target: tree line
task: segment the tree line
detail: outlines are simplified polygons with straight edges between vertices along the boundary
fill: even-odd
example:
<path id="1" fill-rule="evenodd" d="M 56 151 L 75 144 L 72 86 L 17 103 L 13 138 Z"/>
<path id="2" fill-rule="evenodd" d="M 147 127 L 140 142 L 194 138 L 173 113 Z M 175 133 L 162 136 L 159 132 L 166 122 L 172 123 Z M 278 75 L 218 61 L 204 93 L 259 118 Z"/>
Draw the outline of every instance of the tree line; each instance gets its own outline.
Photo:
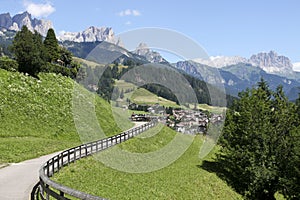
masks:
<path id="1" fill-rule="evenodd" d="M 0 68 L 2 68 L 11 71 L 17 71 L 28 74 L 34 77 L 37 77 L 38 73 L 42 72 L 57 73 L 73 78 L 75 78 L 79 69 L 80 65 L 73 61 L 72 53 L 65 48 L 60 46 L 56 37 L 55 33 L 53 29 L 49 29 L 45 39 L 36 31 L 33 33 L 24 25 L 21 30 L 17 33 L 12 42 L 10 49 L 12 56 L 13 60 L 6 57 L 2 56 L 0 60 Z"/>

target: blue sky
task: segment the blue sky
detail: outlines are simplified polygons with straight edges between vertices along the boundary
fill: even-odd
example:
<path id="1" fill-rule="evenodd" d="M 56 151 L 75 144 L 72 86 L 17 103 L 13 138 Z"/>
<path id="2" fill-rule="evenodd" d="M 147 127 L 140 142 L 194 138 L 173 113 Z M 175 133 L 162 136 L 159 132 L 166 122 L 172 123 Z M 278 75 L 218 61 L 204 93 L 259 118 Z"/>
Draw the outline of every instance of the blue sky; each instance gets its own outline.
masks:
<path id="1" fill-rule="evenodd" d="M 200 1 L 194 0 L 177 1 L 173 0 L 112 0 L 87 0 L 83 1 L 65 0 L 1 0 L 0 13 L 9 12 L 13 15 L 26 10 L 30 10 L 36 17 L 48 19 L 52 21 L 57 32 L 64 31 L 81 31 L 92 25 L 95 26 L 108 26 L 113 28 L 116 34 L 132 29 L 146 27 L 158 27 L 171 29 L 182 33 L 199 43 L 207 52 L 211 56 L 216 56 L 221 55 L 230 56 L 239 55 L 247 58 L 258 52 L 274 50 L 281 55 L 286 55 L 294 62 L 300 62 L 300 1 L 296 0 L 215 0 Z"/>

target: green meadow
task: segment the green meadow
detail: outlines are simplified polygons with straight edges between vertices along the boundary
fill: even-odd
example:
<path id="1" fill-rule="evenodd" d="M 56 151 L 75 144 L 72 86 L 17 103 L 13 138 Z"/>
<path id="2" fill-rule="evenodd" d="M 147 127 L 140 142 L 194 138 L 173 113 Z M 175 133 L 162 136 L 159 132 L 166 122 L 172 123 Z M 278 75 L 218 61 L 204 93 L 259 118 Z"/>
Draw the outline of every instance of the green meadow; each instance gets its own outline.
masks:
<path id="1" fill-rule="evenodd" d="M 28 159 L 55 152 L 81 144 L 81 141 L 76 129 L 72 109 L 72 102 L 74 83 L 72 79 L 60 75 L 39 73 L 39 79 L 16 72 L 10 72 L 0 69 L 0 140 L 0 163 L 6 163 L 19 162 Z M 114 121 L 110 104 L 95 95 L 95 111 L 99 122 L 104 132 L 110 135 L 116 134 L 121 131 Z M 126 129 L 132 125 L 127 123 Z M 114 114 L 119 118 L 118 113 Z M 86 92 L 82 87 L 82 91 Z"/>
<path id="2" fill-rule="evenodd" d="M 128 173 L 112 169 L 106 166 L 97 160 L 93 156 L 80 160 L 59 172 L 52 178 L 57 182 L 82 191 L 110 199 L 243 199 L 239 195 L 214 173 L 209 172 L 202 168 L 202 164 L 203 160 L 199 158 L 199 150 L 204 140 L 204 136 L 196 136 L 191 145 L 180 158 L 170 165 L 159 170 L 147 173 Z M 114 148 L 121 148 L 126 151 L 138 153 L 145 153 L 158 150 L 169 143 L 173 139 L 177 133 L 166 127 L 157 127 L 161 129 L 159 133 L 153 134 L 154 130 L 150 130 L 133 139 L 129 140 Z M 211 160 L 214 155 L 213 151 L 205 160 Z M 182 137 L 193 137 L 186 135 L 182 135 Z M 105 153 L 105 151 L 98 153 L 100 154 Z M 216 147 L 214 151 L 219 150 Z"/>

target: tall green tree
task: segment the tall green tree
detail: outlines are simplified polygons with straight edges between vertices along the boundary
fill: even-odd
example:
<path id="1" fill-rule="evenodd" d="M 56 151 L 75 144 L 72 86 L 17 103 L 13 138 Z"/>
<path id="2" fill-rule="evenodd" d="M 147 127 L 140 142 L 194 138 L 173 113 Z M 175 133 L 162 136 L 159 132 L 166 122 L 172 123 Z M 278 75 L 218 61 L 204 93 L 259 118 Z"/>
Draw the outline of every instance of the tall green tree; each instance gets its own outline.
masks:
<path id="1" fill-rule="evenodd" d="M 20 32 L 17 33 L 13 41 L 12 50 L 17 61 L 19 65 L 19 71 L 22 72 L 27 73 L 33 76 L 36 76 L 39 71 L 42 64 L 41 51 L 41 40 L 39 35 L 35 34 L 28 30 L 27 26 L 23 26 Z"/>
<path id="2" fill-rule="evenodd" d="M 116 93 L 120 91 L 118 91 L 114 93 L 113 92 L 115 82 L 113 78 L 112 70 L 110 66 L 107 66 L 100 79 L 98 83 L 98 88 L 97 93 L 103 98 L 108 101 L 112 100 L 116 100 L 117 96 Z M 118 94 L 119 96 L 119 93 Z"/>
<path id="3" fill-rule="evenodd" d="M 39 57 L 42 61 L 40 62 L 46 62 L 46 53 L 47 53 L 45 48 L 43 44 L 43 36 L 35 30 L 33 36 L 33 40 L 34 44 L 37 48 L 38 49 Z"/>
<path id="4" fill-rule="evenodd" d="M 60 59 L 59 45 L 54 30 L 51 28 L 50 28 L 47 33 L 46 37 L 44 41 L 44 46 L 46 50 L 47 56 L 47 61 L 50 62 L 55 62 L 59 59 Z"/>
<path id="5" fill-rule="evenodd" d="M 299 199 L 299 174 L 299 153 L 297 147 L 299 140 L 299 119 L 296 113 L 296 106 L 288 101 L 283 92 L 282 87 L 278 87 L 275 92 L 271 91 L 266 83 L 262 79 L 257 88 L 249 89 L 239 95 L 240 98 L 227 113 L 223 135 L 221 140 L 222 150 L 218 157 L 219 162 L 223 164 L 223 168 L 230 176 L 230 182 L 238 192 L 244 195 L 246 199 L 261 199 L 271 200 L 275 199 L 274 194 L 278 191 L 282 193 L 287 199 Z"/>
<path id="6" fill-rule="evenodd" d="M 59 47 L 59 59 L 64 63 L 62 64 L 66 67 L 70 67 L 71 64 L 73 60 L 73 56 L 72 53 L 65 48 L 63 47 Z"/>

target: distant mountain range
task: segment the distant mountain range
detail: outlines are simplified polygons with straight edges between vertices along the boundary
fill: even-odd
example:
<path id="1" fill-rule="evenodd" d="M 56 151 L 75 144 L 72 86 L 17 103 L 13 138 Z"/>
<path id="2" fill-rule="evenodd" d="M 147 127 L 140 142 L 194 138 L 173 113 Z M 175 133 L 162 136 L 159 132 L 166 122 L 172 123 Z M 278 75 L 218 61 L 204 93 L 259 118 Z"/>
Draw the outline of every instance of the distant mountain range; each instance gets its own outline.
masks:
<path id="1" fill-rule="evenodd" d="M 101 27 L 99 28 L 92 26 L 81 32 L 66 32 L 58 36 L 58 40 L 63 41 L 69 41 L 81 43 L 82 42 L 94 42 L 103 41 L 112 43 L 117 45 L 122 46 L 120 39 L 116 39 L 113 31 L 112 28 L 108 27 Z"/>
<path id="2" fill-rule="evenodd" d="M 192 61 L 183 61 L 172 64 L 176 69 L 184 71 L 191 75 L 214 85 L 220 86 L 224 86 L 228 94 L 236 96 L 240 92 L 255 85 L 262 78 L 267 81 L 271 89 L 275 90 L 278 85 L 282 85 L 285 92 L 290 100 L 294 100 L 298 98 L 298 94 L 300 91 L 299 73 L 293 72 L 295 76 L 298 76 L 298 78 L 290 78 L 283 75 L 274 74 L 268 73 L 258 66 L 254 66 L 249 63 L 244 63 L 240 62 L 236 64 L 230 65 L 220 68 L 211 67 L 203 64 Z"/>
<path id="3" fill-rule="evenodd" d="M 125 64 L 128 61 L 133 61 L 133 62 L 142 64 L 149 63 L 153 63 L 166 64 L 170 66 L 169 62 L 165 59 L 157 52 L 152 50 L 144 43 L 139 44 L 135 50 L 131 52 L 119 45 L 112 43 L 104 41 L 98 42 L 100 41 L 94 42 L 82 42 L 66 41 L 62 41 L 61 44 L 73 53 L 77 57 L 88 59 L 100 63 L 105 63 L 114 61 Z"/>
<path id="4" fill-rule="evenodd" d="M 29 30 L 39 32 L 42 36 L 46 36 L 48 29 L 53 28 L 52 22 L 47 20 L 32 18 L 31 14 L 27 12 L 23 12 L 12 17 L 9 13 L 0 14 L 0 28 L 2 28 L 2 36 L 4 31 L 16 31 L 16 32 L 21 30 L 22 26 L 27 26 Z M 101 27 L 99 28 L 92 26 L 81 32 L 65 32 L 58 36 L 58 40 L 62 41 L 83 42 L 93 42 L 104 41 L 116 44 L 121 46 L 120 40 L 115 38 L 114 32 L 111 27 Z"/>
<path id="5" fill-rule="evenodd" d="M 224 56 L 210 57 L 210 59 L 195 59 L 194 61 L 202 64 L 218 68 L 220 68 L 241 63 L 248 64 L 259 67 L 268 73 L 275 74 L 286 75 L 290 76 L 293 75 L 293 65 L 288 57 L 283 56 L 279 56 L 276 52 L 272 51 L 268 52 L 270 53 L 264 53 L 266 52 L 255 54 L 257 55 L 252 55 L 249 59 L 237 56 L 229 57 Z"/>
<path id="6" fill-rule="evenodd" d="M 182 61 L 172 64 L 172 66 L 178 70 L 217 86 L 224 85 L 228 94 L 236 95 L 241 91 L 253 86 L 263 77 L 269 84 L 273 90 L 280 84 L 284 87 L 284 91 L 292 101 L 298 97 L 300 82 L 300 73 L 293 71 L 293 65 L 288 57 L 279 55 L 273 51 L 266 53 L 259 53 L 248 58 L 244 58 L 239 56 L 230 57 L 222 56 L 212 57 L 208 60 L 200 59 L 196 59 L 192 61 Z M 171 66 L 171 64 L 158 53 L 148 48 L 146 44 L 142 43 L 132 52 L 123 48 L 121 40 L 116 38 L 112 28 L 108 27 L 96 27 L 92 26 L 85 30 L 80 32 L 66 32 L 60 35 L 58 39 L 62 45 L 69 49 L 75 56 L 82 58 L 87 58 L 99 62 L 110 62 L 115 61 L 123 63 L 127 63 L 131 61 L 141 64 L 150 63 L 155 63 L 166 64 Z M 32 31 L 36 30 L 40 33 L 45 36 L 48 29 L 53 27 L 51 22 L 46 20 L 32 19 L 28 11 L 11 17 L 9 13 L 0 14 L 0 41 L 2 52 L 8 52 L 7 47 L 11 42 L 16 32 L 20 30 L 24 24 Z"/>
<path id="7" fill-rule="evenodd" d="M 20 31 L 23 25 L 27 26 L 29 30 L 34 31 L 34 30 L 38 31 L 41 35 L 46 36 L 47 32 L 49 28 L 53 28 L 52 22 L 47 20 L 32 18 L 31 14 L 27 13 L 29 12 L 23 12 L 25 13 L 18 14 L 12 17 L 11 16 L 9 13 L 0 14 L 0 27 L 8 30 L 15 31 Z"/>

